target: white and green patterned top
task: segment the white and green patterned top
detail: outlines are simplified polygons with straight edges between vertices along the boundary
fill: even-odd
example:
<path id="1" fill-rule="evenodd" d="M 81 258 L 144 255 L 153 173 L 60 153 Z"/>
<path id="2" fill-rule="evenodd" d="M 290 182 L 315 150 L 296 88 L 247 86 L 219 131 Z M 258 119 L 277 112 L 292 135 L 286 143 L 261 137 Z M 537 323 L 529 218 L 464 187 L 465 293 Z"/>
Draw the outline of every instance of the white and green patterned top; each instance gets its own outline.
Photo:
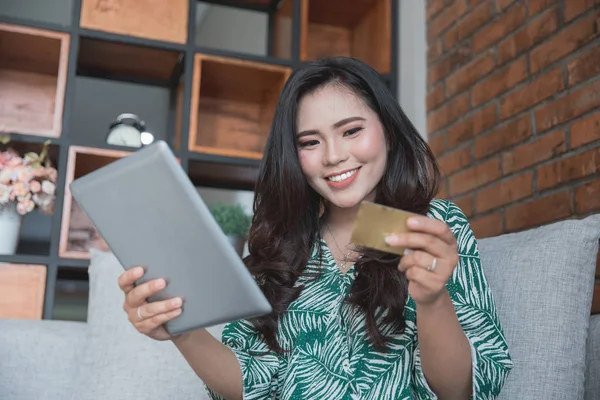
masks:
<path id="1" fill-rule="evenodd" d="M 343 300 L 348 293 L 355 277 L 353 266 L 345 275 L 339 270 L 325 242 L 320 240 L 324 260 L 319 259 L 317 245 L 307 266 L 307 272 L 323 271 L 319 279 L 300 278 L 298 283 L 307 285 L 298 299 L 293 302 L 280 320 L 277 338 L 283 348 L 292 350 L 283 357 L 269 350 L 249 321 L 242 320 L 225 325 L 222 341 L 233 350 L 241 366 L 243 377 L 243 399 L 250 399 L 433 399 L 437 398 L 429 387 L 422 371 L 416 325 L 416 309 L 414 301 L 409 296 L 405 310 L 406 328 L 404 334 L 394 334 L 387 353 L 380 353 L 373 348 L 367 338 L 364 314 Z M 428 217 L 446 221 L 457 239 L 460 261 L 447 285 L 461 325 L 471 345 L 474 399 L 491 399 L 497 396 L 513 365 L 496 312 L 494 301 L 481 266 L 476 239 L 463 212 L 452 202 L 437 199 L 432 201 Z M 222 399 L 208 388 L 206 388 L 213 399 Z"/>

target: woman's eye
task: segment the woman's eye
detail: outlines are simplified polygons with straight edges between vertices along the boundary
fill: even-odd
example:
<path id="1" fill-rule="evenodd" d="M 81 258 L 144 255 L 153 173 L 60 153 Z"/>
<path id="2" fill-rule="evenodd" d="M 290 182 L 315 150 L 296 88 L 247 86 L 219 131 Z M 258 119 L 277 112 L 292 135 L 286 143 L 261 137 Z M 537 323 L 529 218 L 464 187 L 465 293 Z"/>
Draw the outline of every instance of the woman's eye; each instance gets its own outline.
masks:
<path id="1" fill-rule="evenodd" d="M 363 129 L 362 127 L 355 127 L 357 128 L 353 128 L 344 132 L 344 135 L 353 135 L 357 133 Z"/>
<path id="2" fill-rule="evenodd" d="M 310 140 L 312 141 L 306 141 L 299 144 L 300 149 L 301 148 L 304 148 L 312 146 L 318 144 L 318 141 L 314 140 Z"/>

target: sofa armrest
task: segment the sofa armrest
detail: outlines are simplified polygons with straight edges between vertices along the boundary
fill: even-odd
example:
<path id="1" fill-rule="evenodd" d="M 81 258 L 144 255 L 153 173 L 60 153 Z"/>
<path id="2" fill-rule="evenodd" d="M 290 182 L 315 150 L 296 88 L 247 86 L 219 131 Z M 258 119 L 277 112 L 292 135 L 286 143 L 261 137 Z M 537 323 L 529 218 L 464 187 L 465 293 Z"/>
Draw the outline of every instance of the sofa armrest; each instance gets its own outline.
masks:
<path id="1" fill-rule="evenodd" d="M 587 343 L 586 360 L 585 394 L 585 400 L 593 400 L 600 399 L 600 314 L 591 316 L 590 321 Z"/>
<path id="2" fill-rule="evenodd" d="M 83 361 L 79 359 L 84 354 L 81 350 L 86 339 L 87 323 L 45 320 L 30 320 L 0 319 L 0 388 L 0 398 L 7 399 L 16 399 L 67 398 L 72 394 L 71 390 L 76 386 L 75 381 L 79 364 Z"/>

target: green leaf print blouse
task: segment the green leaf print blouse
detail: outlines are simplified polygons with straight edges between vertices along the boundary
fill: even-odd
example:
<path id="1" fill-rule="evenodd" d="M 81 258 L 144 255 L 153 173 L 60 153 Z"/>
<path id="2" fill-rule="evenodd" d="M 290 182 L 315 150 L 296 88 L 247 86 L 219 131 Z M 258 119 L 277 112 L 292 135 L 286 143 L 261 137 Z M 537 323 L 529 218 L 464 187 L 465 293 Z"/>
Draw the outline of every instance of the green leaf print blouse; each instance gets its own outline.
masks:
<path id="1" fill-rule="evenodd" d="M 282 346 L 292 350 L 283 357 L 269 350 L 249 321 L 241 320 L 225 325 L 222 337 L 223 343 L 232 349 L 241 366 L 243 378 L 243 399 L 254 399 L 437 399 L 428 385 L 421 367 L 418 338 L 416 328 L 416 305 L 409 296 L 405 310 L 406 328 L 404 333 L 394 335 L 387 353 L 381 353 L 372 348 L 367 338 L 364 314 L 343 301 L 356 276 L 353 266 L 345 275 L 339 270 L 325 242 L 320 240 L 314 249 L 306 271 L 323 270 L 318 281 L 300 277 L 298 283 L 307 285 L 298 299 L 291 303 L 288 310 L 280 319 L 277 337 Z M 495 305 L 481 266 L 476 240 L 463 212 L 452 202 L 437 199 L 432 201 L 428 217 L 446 221 L 457 239 L 460 261 L 447 285 L 460 323 L 471 345 L 474 399 L 491 399 L 498 395 L 513 365 L 496 312 Z M 213 399 L 222 399 L 208 387 L 208 392 Z M 318 245 L 322 250 L 323 258 L 320 263 Z"/>

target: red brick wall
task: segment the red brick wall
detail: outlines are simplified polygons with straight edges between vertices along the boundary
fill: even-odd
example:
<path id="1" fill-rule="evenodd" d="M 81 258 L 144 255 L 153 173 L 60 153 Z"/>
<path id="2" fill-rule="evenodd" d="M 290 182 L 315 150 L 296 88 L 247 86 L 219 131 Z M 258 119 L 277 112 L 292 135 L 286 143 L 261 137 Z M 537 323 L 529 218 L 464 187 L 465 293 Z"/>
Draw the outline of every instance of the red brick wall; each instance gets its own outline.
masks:
<path id="1" fill-rule="evenodd" d="M 600 0 L 427 0 L 428 75 L 427 122 L 430 144 L 439 161 L 444 178 L 441 196 L 454 200 L 470 216 L 475 233 L 480 237 L 521 230 L 572 217 L 582 217 L 600 210 Z"/>

